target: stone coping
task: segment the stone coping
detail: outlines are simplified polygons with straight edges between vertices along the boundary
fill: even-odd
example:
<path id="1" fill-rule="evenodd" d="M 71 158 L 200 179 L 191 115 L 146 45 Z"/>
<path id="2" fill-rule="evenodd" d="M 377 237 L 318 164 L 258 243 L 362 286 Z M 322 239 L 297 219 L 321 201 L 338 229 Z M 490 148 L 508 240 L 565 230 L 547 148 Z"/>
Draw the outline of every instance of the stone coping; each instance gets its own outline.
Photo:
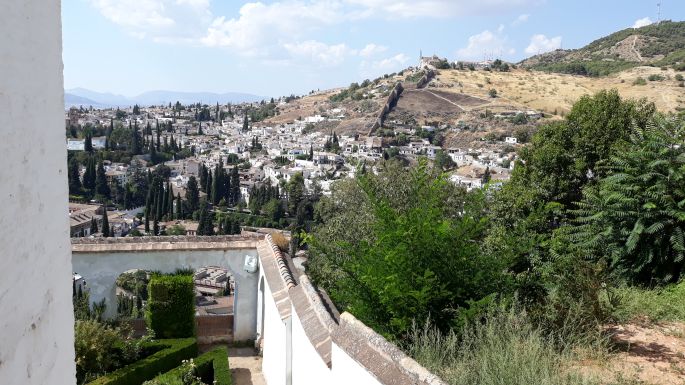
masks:
<path id="1" fill-rule="evenodd" d="M 256 249 L 259 243 L 264 242 L 264 236 L 257 236 L 233 235 L 231 236 L 172 236 L 101 238 L 75 238 L 71 239 L 73 253 L 106 253 L 143 251 L 147 252 L 181 250 L 225 250 L 248 249 Z"/>
<path id="2" fill-rule="evenodd" d="M 355 318 L 351 313 L 343 312 L 341 316 L 339 325 L 332 334 L 333 342 L 352 358 L 364 367 L 383 384 L 406 385 L 446 385 L 439 377 L 429 371 L 407 355 L 396 346 Z"/>

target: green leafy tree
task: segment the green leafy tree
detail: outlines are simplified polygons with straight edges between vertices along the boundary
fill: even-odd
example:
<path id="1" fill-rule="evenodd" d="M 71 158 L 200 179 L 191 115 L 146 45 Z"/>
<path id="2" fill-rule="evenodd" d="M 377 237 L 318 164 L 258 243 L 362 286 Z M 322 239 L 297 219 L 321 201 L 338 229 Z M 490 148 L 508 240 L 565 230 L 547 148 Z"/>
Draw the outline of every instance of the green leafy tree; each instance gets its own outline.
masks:
<path id="1" fill-rule="evenodd" d="M 479 253 L 478 241 L 482 236 L 485 223 L 481 216 L 465 212 L 465 195 L 442 176 L 431 172 L 425 163 L 410 171 L 395 167 L 378 175 L 369 174 L 335 187 L 332 198 L 323 199 L 318 211 L 323 223 L 307 241 L 311 247 L 309 271 L 316 282 L 324 287 L 339 307 L 352 313 L 366 324 L 387 336 L 403 339 L 410 330 L 414 320 L 431 318 L 442 330 L 448 330 L 476 301 L 489 301 L 490 295 L 503 285 L 502 266 L 499 259 Z"/>
<path id="2" fill-rule="evenodd" d="M 605 167 L 608 176 L 599 181 L 598 185 L 586 188 L 578 210 L 574 211 L 577 216 L 575 227 L 571 227 L 569 236 L 575 253 L 606 261 L 610 268 L 633 282 L 649 285 L 677 282 L 683 274 L 685 266 L 685 146 L 685 122 L 663 119 L 657 119 L 645 129 L 637 129 L 624 149 L 613 156 Z"/>

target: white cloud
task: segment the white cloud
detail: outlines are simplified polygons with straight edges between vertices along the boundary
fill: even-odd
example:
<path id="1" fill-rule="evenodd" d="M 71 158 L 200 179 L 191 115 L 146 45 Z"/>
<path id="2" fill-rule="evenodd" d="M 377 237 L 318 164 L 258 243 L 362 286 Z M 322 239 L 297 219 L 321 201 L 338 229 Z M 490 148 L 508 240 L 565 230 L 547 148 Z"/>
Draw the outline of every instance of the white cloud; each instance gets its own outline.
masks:
<path id="1" fill-rule="evenodd" d="M 648 17 L 644 17 L 646 18 L 643 18 L 636 20 L 632 27 L 633 28 L 640 28 L 649 25 L 653 24 L 653 21 Z"/>
<path id="2" fill-rule="evenodd" d="M 212 15 L 209 8 L 209 0 L 90 0 L 91 4 L 107 19 L 120 26 L 128 33 L 139 38 L 149 37 L 158 41 L 171 41 L 197 38 L 206 32 L 206 26 L 212 21 Z"/>
<path id="3" fill-rule="evenodd" d="M 200 40 L 205 45 L 232 48 L 245 55 L 267 56 L 286 43 L 293 44 L 298 41 L 305 40 L 314 32 L 326 26 L 340 22 L 343 16 L 339 4 L 331 1 L 323 1 L 308 3 L 297 1 L 290 1 L 265 4 L 260 2 L 244 4 L 239 11 L 239 17 L 228 19 L 224 17 L 217 17 L 209 27 L 206 36 Z"/>
<path id="4" fill-rule="evenodd" d="M 510 24 L 513 26 L 518 26 L 525 23 L 529 20 L 530 15 L 528 14 L 521 14 Z"/>
<path id="5" fill-rule="evenodd" d="M 299 43 L 285 43 L 284 47 L 293 57 L 305 60 L 317 65 L 324 66 L 333 66 L 341 64 L 348 56 L 356 54 L 355 50 L 351 49 L 344 44 L 328 45 L 324 43 L 312 40 Z"/>
<path id="6" fill-rule="evenodd" d="M 507 36 L 503 35 L 502 32 L 503 28 L 498 28 L 497 34 L 487 30 L 468 38 L 468 46 L 457 51 L 458 59 L 481 59 L 485 56 L 492 57 L 501 57 L 504 55 L 511 55 L 515 54 L 515 49 L 509 46 Z"/>
<path id="7" fill-rule="evenodd" d="M 383 46 L 375 45 L 377 44 L 369 43 L 371 44 L 367 44 L 364 48 L 359 51 L 359 55 L 363 57 L 368 57 L 376 55 L 384 52 L 387 51 L 387 47 Z"/>
<path id="8" fill-rule="evenodd" d="M 410 61 L 410 57 L 403 53 L 399 53 L 399 54 L 386 58 L 369 62 L 370 61 L 363 60 L 360 64 L 360 75 L 364 77 L 375 77 L 381 74 L 391 73 L 406 68 L 409 61 Z"/>
<path id="9" fill-rule="evenodd" d="M 561 47 L 562 40 L 561 36 L 551 38 L 547 38 L 544 34 L 536 34 L 531 37 L 531 41 L 529 45 L 525 50 L 526 54 L 534 55 L 552 51 L 557 49 Z"/>
<path id="10" fill-rule="evenodd" d="M 545 0 L 481 0 L 477 1 L 469 0 L 414 0 L 410 1 L 386 0 L 344 0 L 346 3 L 362 7 L 363 11 L 362 15 L 376 15 L 390 17 L 410 18 L 415 17 L 427 17 L 440 18 L 478 14 L 490 14 L 503 12 L 518 8 L 541 4 Z"/>

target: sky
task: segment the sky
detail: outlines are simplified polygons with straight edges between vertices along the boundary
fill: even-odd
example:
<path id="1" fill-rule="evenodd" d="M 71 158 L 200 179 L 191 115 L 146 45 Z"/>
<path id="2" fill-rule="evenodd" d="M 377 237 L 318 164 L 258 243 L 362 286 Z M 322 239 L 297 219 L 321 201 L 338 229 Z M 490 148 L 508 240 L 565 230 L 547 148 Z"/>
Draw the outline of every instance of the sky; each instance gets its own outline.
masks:
<path id="1" fill-rule="evenodd" d="M 345 86 L 417 64 L 421 51 L 424 56 L 436 55 L 453 60 L 480 60 L 497 57 L 516 62 L 532 55 L 560 48 L 579 48 L 596 39 L 621 29 L 649 24 L 657 20 L 657 0 L 286 0 L 249 2 L 232 0 L 62 0 L 64 81 L 66 89 L 80 87 L 130 96 L 153 90 L 209 92 L 241 92 L 274 97 Z M 685 0 L 661 0 L 661 19 L 685 20 Z"/>

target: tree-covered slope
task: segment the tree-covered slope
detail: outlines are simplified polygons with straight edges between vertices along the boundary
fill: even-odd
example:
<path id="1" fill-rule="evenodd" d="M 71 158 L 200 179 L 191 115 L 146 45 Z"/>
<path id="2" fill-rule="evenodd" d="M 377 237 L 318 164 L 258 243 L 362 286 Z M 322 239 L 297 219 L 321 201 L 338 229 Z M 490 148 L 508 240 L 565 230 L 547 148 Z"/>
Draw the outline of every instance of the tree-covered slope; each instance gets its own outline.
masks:
<path id="1" fill-rule="evenodd" d="M 551 72 L 566 73 L 595 76 L 603 76 L 641 65 L 672 66 L 680 70 L 685 70 L 685 22 L 664 21 L 658 24 L 653 24 L 640 28 L 630 28 L 619 31 L 594 41 L 582 48 L 573 50 L 559 50 L 531 57 L 520 63 L 523 67 Z"/>

